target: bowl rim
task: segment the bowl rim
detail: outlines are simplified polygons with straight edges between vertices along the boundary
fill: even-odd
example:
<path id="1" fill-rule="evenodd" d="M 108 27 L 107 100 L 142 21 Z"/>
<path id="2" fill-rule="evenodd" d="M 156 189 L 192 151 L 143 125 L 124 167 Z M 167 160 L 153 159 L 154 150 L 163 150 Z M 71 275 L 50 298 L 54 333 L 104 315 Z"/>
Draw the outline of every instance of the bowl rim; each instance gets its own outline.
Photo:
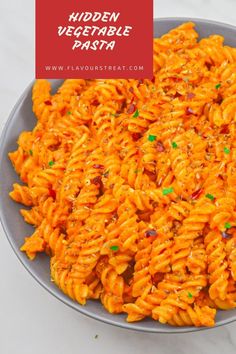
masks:
<path id="1" fill-rule="evenodd" d="M 127 329 L 139 332 L 169 334 L 176 334 L 194 332 L 213 329 L 236 321 L 236 312 L 234 318 L 221 320 L 215 323 L 214 327 L 196 327 L 192 326 L 186 327 L 173 327 L 168 325 L 164 328 L 160 328 L 153 326 L 153 328 L 142 326 L 142 322 L 139 322 L 140 326 L 136 327 L 131 323 L 126 322 L 120 323 L 116 322 L 114 314 L 114 319 L 105 318 L 102 315 L 98 315 L 86 309 L 86 305 L 78 308 L 78 304 L 68 297 L 63 297 L 63 293 L 50 288 L 47 285 L 41 278 L 37 276 L 26 261 L 26 259 L 21 251 L 14 245 L 12 236 L 11 236 L 6 223 L 5 223 L 2 203 L 0 203 L 0 220 L 3 230 L 10 245 L 20 262 L 29 273 L 37 282 L 40 285 L 49 293 L 69 307 L 86 316 L 101 322 L 125 329 Z M 0 138 L 0 166 L 4 156 L 2 146 L 6 143 L 8 136 L 8 129 L 11 122 L 14 117 L 17 110 L 23 100 L 24 100 L 31 89 L 35 80 L 34 78 L 28 86 L 25 89 L 18 99 L 11 111 L 8 118 L 4 124 Z M 236 26 L 217 21 L 199 18 L 179 17 L 163 17 L 159 18 L 154 18 L 152 23 L 177 21 L 178 22 L 196 22 L 199 24 L 210 24 L 232 30 L 236 32 Z"/>
<path id="2" fill-rule="evenodd" d="M 181 16 L 179 17 L 165 17 L 155 18 L 154 17 L 153 22 L 167 22 L 171 21 L 184 22 L 197 22 L 201 24 L 206 24 L 215 25 L 221 27 L 225 27 L 223 28 L 230 29 L 236 31 L 236 25 L 232 25 L 224 22 L 212 20 L 210 19 L 206 19 L 195 17 L 191 17 Z"/>

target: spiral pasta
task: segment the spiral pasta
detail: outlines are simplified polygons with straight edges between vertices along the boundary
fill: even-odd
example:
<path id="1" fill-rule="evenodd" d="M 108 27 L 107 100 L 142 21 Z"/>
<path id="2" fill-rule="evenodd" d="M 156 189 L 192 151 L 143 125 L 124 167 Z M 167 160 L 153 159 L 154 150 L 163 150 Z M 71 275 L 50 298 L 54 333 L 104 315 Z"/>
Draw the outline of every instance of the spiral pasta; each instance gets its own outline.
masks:
<path id="1" fill-rule="evenodd" d="M 33 90 L 33 111 L 38 119 L 33 131 L 22 132 L 18 140 L 18 149 L 8 155 L 23 184 L 15 183 L 9 197 L 29 208 L 20 210 L 24 220 L 35 227 L 34 233 L 26 238 L 21 249 L 33 260 L 38 252 L 46 252 L 51 258 L 51 279 L 66 294 L 74 300 L 84 305 L 88 299 L 98 299 L 109 312 L 114 314 L 126 312 L 128 321 L 138 321 L 148 317 L 173 326 L 213 326 L 217 309 L 228 310 L 236 307 L 236 128 L 236 49 L 223 45 L 223 37 L 215 35 L 199 40 L 193 23 L 185 23 L 161 37 L 154 40 L 154 76 L 152 80 L 65 80 L 56 93 L 52 95 L 50 83 L 45 80 L 36 81 Z"/>

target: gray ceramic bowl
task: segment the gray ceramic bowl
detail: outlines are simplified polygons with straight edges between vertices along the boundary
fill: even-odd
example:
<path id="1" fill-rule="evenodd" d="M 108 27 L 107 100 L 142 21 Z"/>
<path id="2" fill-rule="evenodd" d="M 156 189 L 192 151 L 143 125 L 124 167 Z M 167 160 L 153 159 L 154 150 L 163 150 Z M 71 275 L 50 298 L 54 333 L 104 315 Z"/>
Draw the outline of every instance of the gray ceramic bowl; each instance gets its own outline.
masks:
<path id="1" fill-rule="evenodd" d="M 20 182 L 14 171 L 10 162 L 7 156 L 8 152 L 16 149 L 16 139 L 23 130 L 30 130 L 35 126 L 36 122 L 35 118 L 32 112 L 31 94 L 32 84 L 29 85 L 15 106 L 6 124 L 2 134 L 0 145 L 0 186 L 1 190 L 0 197 L 0 215 L 3 227 L 10 243 L 14 251 L 21 262 L 34 278 L 48 291 L 57 298 L 77 311 L 100 321 L 125 328 L 148 332 L 163 333 L 175 333 L 197 331 L 204 328 L 185 327 L 181 328 L 164 325 L 150 319 L 145 320 L 137 323 L 127 323 L 125 320 L 126 315 L 112 315 L 107 312 L 99 302 L 89 301 L 86 306 L 82 306 L 67 297 L 50 281 L 49 260 L 47 256 L 42 254 L 38 256 L 35 261 L 29 261 L 25 254 L 19 251 L 21 245 L 25 236 L 32 234 L 33 228 L 24 222 L 19 212 L 21 206 L 13 202 L 8 196 L 14 182 Z M 186 21 L 191 21 L 195 22 L 197 30 L 201 38 L 214 33 L 224 35 L 226 44 L 236 47 L 236 27 L 206 20 L 181 18 L 163 18 L 154 20 L 154 35 L 157 37 Z M 229 311 L 218 311 L 216 319 L 216 326 L 226 324 L 236 320 L 236 309 Z M 54 90 L 58 87 L 62 80 L 53 80 L 52 83 Z"/>

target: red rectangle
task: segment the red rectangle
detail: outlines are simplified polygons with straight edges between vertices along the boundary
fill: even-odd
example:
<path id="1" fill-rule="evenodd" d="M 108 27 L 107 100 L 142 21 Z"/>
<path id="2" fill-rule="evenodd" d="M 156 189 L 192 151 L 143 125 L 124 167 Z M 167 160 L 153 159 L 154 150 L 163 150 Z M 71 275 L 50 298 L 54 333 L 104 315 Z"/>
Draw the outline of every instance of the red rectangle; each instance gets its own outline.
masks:
<path id="1" fill-rule="evenodd" d="M 137 78 L 152 78 L 153 66 L 153 0 L 142 1 L 132 0 L 91 0 L 87 1 L 69 0 L 65 1 L 51 0 L 36 0 L 36 78 Z"/>

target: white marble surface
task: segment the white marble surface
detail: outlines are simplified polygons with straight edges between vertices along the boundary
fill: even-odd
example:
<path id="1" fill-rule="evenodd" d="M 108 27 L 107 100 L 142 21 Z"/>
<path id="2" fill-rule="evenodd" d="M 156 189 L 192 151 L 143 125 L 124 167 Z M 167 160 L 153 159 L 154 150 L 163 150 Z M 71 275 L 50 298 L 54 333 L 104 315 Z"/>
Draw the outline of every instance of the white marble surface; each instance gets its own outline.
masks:
<path id="1" fill-rule="evenodd" d="M 232 354 L 236 352 L 236 338 L 234 334 L 236 330 L 236 323 L 223 327 L 191 334 L 173 335 L 144 334 L 112 327 L 87 318 L 75 312 L 55 299 L 38 285 L 24 269 L 17 259 L 6 240 L 2 228 L 0 228 L 0 273 L 1 281 L 0 304 L 0 353 L 5 354 L 88 354 L 92 353 L 99 354 L 159 354 L 191 354 L 219 354 L 223 353 Z M 0 0 L 0 128 L 1 130 L 13 105 L 20 94 L 34 76 L 34 0 Z M 228 23 L 235 24 L 236 0 L 155 0 L 155 17 L 180 16 L 207 18 Z M 98 338 L 94 339 L 97 333 Z"/>

